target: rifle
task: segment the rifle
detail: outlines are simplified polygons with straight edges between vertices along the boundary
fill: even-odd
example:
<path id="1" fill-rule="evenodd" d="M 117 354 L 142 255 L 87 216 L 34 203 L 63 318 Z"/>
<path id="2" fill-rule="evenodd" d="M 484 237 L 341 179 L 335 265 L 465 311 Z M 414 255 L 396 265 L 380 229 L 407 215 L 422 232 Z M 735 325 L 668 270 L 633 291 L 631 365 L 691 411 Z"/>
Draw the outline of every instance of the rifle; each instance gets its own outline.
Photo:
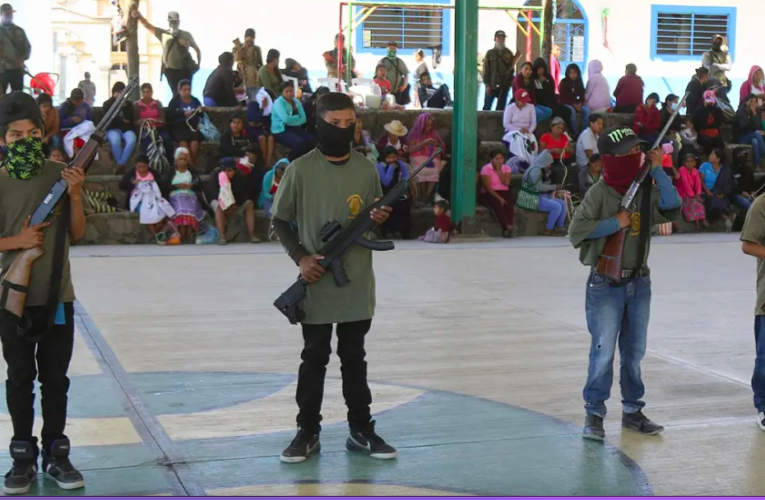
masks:
<path id="1" fill-rule="evenodd" d="M 391 206 L 401 198 L 407 191 L 410 182 L 442 152 L 441 148 L 436 148 L 427 160 L 410 174 L 409 178 L 399 182 L 377 202 L 363 210 L 357 215 L 349 225 L 344 228 L 336 221 L 325 223 L 320 232 L 320 237 L 324 245 L 317 253 L 325 257 L 318 263 L 325 269 L 330 268 L 337 287 L 343 287 L 350 283 L 342 264 L 341 258 L 351 245 L 357 244 L 367 249 L 375 251 L 388 251 L 394 249 L 394 243 L 390 241 L 371 241 L 362 236 L 376 224 L 370 217 L 371 210 L 385 206 Z M 276 299 L 274 306 L 287 317 L 291 324 L 297 324 L 306 318 L 301 306 L 306 297 L 308 283 L 301 275 L 296 282 Z"/>
<path id="2" fill-rule="evenodd" d="M 619 282 L 622 278 L 622 266 L 623 254 L 629 227 L 621 229 L 607 238 L 603 251 L 600 256 L 596 268 L 597 272 L 613 282 Z M 633 203 L 639 189 L 653 167 L 647 158 L 622 200 L 618 213 L 628 212 L 633 213 L 639 210 Z M 651 149 L 657 149 L 678 114 L 690 94 L 687 91 L 678 104 L 677 108 L 670 117 Z M 642 266 L 642 262 L 637 264 Z"/>
<path id="3" fill-rule="evenodd" d="M 41 246 L 35 248 L 19 251 L 8 270 L 2 282 L 3 295 L 7 294 L 2 308 L 19 317 L 23 316 L 32 265 L 43 253 Z M 117 117 L 130 94 L 138 86 L 138 76 L 134 75 L 101 121 L 85 145 L 70 163 L 67 168 L 82 168 L 86 173 L 100 146 L 106 141 L 105 132 L 110 123 Z M 68 187 L 66 180 L 62 177 L 54 184 L 33 214 L 30 221 L 30 227 L 43 223 L 53 211 L 58 203 L 66 194 Z"/>

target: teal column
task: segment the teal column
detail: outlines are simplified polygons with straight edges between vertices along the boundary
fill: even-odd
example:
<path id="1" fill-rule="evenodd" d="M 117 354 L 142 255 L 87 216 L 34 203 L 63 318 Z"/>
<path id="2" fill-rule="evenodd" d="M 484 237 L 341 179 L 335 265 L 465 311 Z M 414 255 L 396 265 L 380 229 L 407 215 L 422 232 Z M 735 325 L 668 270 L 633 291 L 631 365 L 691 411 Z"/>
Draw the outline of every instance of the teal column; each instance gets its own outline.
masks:
<path id="1" fill-rule="evenodd" d="M 476 232 L 475 214 L 476 202 L 477 127 L 477 116 L 476 101 L 478 89 L 477 72 L 477 58 L 478 0 L 455 0 L 455 90 L 452 135 L 452 219 L 455 224 L 461 223 L 462 234 L 470 235 Z"/>

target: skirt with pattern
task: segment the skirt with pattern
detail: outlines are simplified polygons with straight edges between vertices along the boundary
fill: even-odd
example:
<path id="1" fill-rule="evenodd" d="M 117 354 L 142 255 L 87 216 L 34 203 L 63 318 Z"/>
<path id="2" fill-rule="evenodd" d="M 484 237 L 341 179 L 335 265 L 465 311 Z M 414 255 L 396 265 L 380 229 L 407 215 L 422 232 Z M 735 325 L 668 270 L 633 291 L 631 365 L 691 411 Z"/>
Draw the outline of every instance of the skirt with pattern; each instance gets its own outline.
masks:
<path id="1" fill-rule="evenodd" d="M 702 202 L 694 198 L 684 198 L 682 201 L 682 213 L 688 222 L 693 222 L 702 220 L 706 218 L 706 213 L 704 205 Z"/>

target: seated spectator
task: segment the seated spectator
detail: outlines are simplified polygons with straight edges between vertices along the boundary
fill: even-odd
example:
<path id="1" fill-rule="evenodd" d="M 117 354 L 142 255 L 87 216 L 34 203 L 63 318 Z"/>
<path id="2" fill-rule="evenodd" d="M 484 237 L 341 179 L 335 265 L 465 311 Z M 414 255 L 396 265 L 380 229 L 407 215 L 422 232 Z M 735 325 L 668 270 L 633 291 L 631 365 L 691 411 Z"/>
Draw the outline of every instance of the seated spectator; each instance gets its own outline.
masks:
<path id="1" fill-rule="evenodd" d="M 249 234 L 251 243 L 261 243 L 256 234 L 256 218 L 255 207 L 251 197 L 251 190 L 246 178 L 239 172 L 234 158 L 229 157 L 220 159 L 220 166 L 213 171 L 204 187 L 204 194 L 207 202 L 215 214 L 215 224 L 220 234 L 219 245 L 226 245 L 226 219 L 237 213 L 245 218 L 246 224 Z M 224 174 L 230 184 L 235 203 L 229 206 L 223 206 L 220 202 L 222 176 L 219 174 Z"/>
<path id="2" fill-rule="evenodd" d="M 504 164 L 505 156 L 502 151 L 495 149 L 490 152 L 491 162 L 481 168 L 480 173 L 481 180 L 480 197 L 481 203 L 491 209 L 502 229 L 504 238 L 511 238 L 514 227 L 515 199 L 510 188 L 512 173 L 510 167 Z"/>
<path id="3" fill-rule="evenodd" d="M 587 167 L 579 170 L 578 177 L 578 182 L 580 199 L 584 199 L 588 191 L 594 184 L 600 180 L 602 174 L 603 166 L 602 160 L 599 154 L 595 153 L 590 156 Z"/>
<path id="4" fill-rule="evenodd" d="M 90 105 L 84 101 L 84 95 L 82 89 L 76 88 L 72 90 L 69 98 L 63 103 L 59 107 L 58 111 L 63 140 L 63 146 L 69 157 L 74 158 L 79 150 L 90 138 L 95 129 Z"/>
<path id="5" fill-rule="evenodd" d="M 169 200 L 175 212 L 172 222 L 178 228 L 181 238 L 181 243 L 193 243 L 199 228 L 199 223 L 205 218 L 205 212 L 198 197 L 202 187 L 199 176 L 189 170 L 190 162 L 190 153 L 186 148 L 180 147 L 175 150 L 175 167 L 169 170 L 166 179 L 166 184 L 170 190 Z"/>
<path id="6" fill-rule="evenodd" d="M 294 88 L 291 82 L 286 82 L 282 84 L 280 97 L 274 102 L 271 120 L 272 124 L 271 130 L 276 140 L 288 148 L 297 148 L 303 143 L 316 144 L 316 138 L 302 128 L 306 123 L 306 114 L 300 101 L 294 98 Z"/>
<path id="7" fill-rule="evenodd" d="M 560 190 L 561 186 L 550 184 L 545 180 L 551 176 L 551 168 L 553 163 L 553 159 L 549 151 L 543 151 L 537 157 L 535 161 L 524 174 L 523 178 L 524 182 L 529 188 L 538 192 L 540 196 L 538 211 L 548 213 L 548 218 L 546 228 L 545 235 L 549 236 L 558 235 L 565 235 L 565 223 L 567 212 L 566 201 L 555 197 L 556 191 Z"/>
<path id="8" fill-rule="evenodd" d="M 250 100 L 247 106 L 247 121 L 246 134 L 250 141 L 255 142 L 259 145 L 266 166 L 272 165 L 275 152 L 275 139 L 271 132 L 271 120 L 270 116 L 264 116 L 263 110 L 268 103 L 268 99 L 264 96 L 259 103 L 256 99 Z"/>
<path id="9" fill-rule="evenodd" d="M 651 93 L 647 98 L 645 103 L 637 107 L 633 121 L 633 129 L 640 139 L 652 144 L 657 140 L 660 131 L 661 119 L 661 113 L 657 106 L 660 97 L 655 93 Z"/>
<path id="10" fill-rule="evenodd" d="M 140 152 L 145 154 L 148 150 L 149 146 L 154 142 L 160 142 L 164 148 L 168 163 L 172 164 L 174 160 L 173 145 L 171 138 L 166 127 L 165 111 L 160 101 L 153 99 L 153 89 L 150 83 L 144 83 L 141 87 L 141 92 L 142 98 L 136 102 L 133 115 L 137 120 L 136 125 L 140 132 Z"/>
<path id="11" fill-rule="evenodd" d="M 582 113 L 582 124 L 587 125 L 591 110 L 585 103 L 585 98 L 586 92 L 580 68 L 577 64 L 570 64 L 566 69 L 565 78 L 559 83 L 559 102 L 567 108 L 571 114 L 570 126 L 573 137 L 579 136 L 579 128 L 577 118 L 577 113 Z"/>
<path id="12" fill-rule="evenodd" d="M 705 208 L 701 197 L 702 191 L 702 183 L 700 175 L 697 169 L 697 159 L 693 152 L 685 155 L 683 164 L 679 170 L 679 178 L 676 185 L 677 190 L 682 200 L 682 212 L 685 218 L 689 222 L 694 222 L 698 233 L 701 223 L 705 228 L 710 226 L 706 218 Z"/>
<path id="13" fill-rule="evenodd" d="M 533 75 L 533 67 L 531 63 L 525 62 L 522 66 L 519 74 L 514 78 L 512 86 L 513 96 L 517 94 L 519 90 L 526 90 L 528 97 L 528 102 L 534 106 L 533 109 L 535 113 L 537 123 L 541 123 L 552 116 L 552 109 L 537 105 L 536 85 Z"/>
<path id="14" fill-rule="evenodd" d="M 625 72 L 625 76 L 620 79 L 614 92 L 614 96 L 616 99 L 616 105 L 613 111 L 615 113 L 626 113 L 630 114 L 635 113 L 637 107 L 643 104 L 643 95 L 644 83 L 640 76 L 637 75 L 637 67 L 633 64 L 627 64 Z"/>
<path id="15" fill-rule="evenodd" d="M 723 218 L 728 232 L 732 230 L 734 219 L 731 207 L 730 198 L 733 191 L 733 178 L 729 169 L 723 165 L 723 151 L 720 149 L 713 149 L 709 156 L 709 162 L 702 164 L 699 170 L 704 195 L 705 209 L 707 217 L 715 218 Z"/>
<path id="16" fill-rule="evenodd" d="M 267 54 L 266 64 L 259 69 L 258 76 L 260 84 L 265 88 L 270 91 L 276 96 L 280 95 L 283 82 L 282 75 L 279 66 L 280 52 L 275 49 L 270 49 Z"/>
<path id="17" fill-rule="evenodd" d="M 673 165 L 680 165 L 679 156 L 682 145 L 682 140 L 679 134 L 683 128 L 683 121 L 679 115 L 671 124 L 665 137 L 673 142 L 674 151 L 673 158 Z M 663 130 L 674 112 L 679 107 L 679 97 L 673 94 L 669 94 L 665 99 L 660 114 L 660 130 Z"/>
<path id="18" fill-rule="evenodd" d="M 443 199 L 438 201 L 434 204 L 435 223 L 433 227 L 427 231 L 425 235 L 419 239 L 429 243 L 437 243 L 444 244 L 450 242 L 454 228 L 449 215 L 450 204 L 447 200 Z"/>
<path id="19" fill-rule="evenodd" d="M 249 143 L 244 147 L 243 156 L 236 158 L 237 163 L 237 167 L 240 172 L 246 179 L 250 187 L 251 195 L 251 200 L 257 201 L 261 193 L 263 179 L 269 170 L 262 160 L 261 152 L 258 144 L 253 143 Z"/>
<path id="20" fill-rule="evenodd" d="M 589 127 L 579 135 L 576 147 L 576 160 L 580 170 L 586 169 L 589 164 L 591 156 L 599 153 L 597 143 L 600 135 L 603 131 L 604 127 L 604 119 L 602 115 L 593 113 L 589 116 Z"/>
<path id="21" fill-rule="evenodd" d="M 133 104 L 126 100 L 120 112 L 107 128 L 106 137 L 111 147 L 111 151 L 118 168 L 118 172 L 122 172 L 133 154 L 137 143 L 137 137 L 134 130 L 134 125 L 135 121 Z M 125 89 L 126 85 L 122 82 L 116 82 L 112 89 L 112 97 L 103 103 L 103 112 L 105 113 L 109 111 L 115 102 L 120 93 Z"/>
<path id="22" fill-rule="evenodd" d="M 170 220 L 175 214 L 174 209 L 165 198 L 160 183 L 161 179 L 157 171 L 149 167 L 149 158 L 144 154 L 139 154 L 135 161 L 135 166 L 126 172 L 120 182 L 120 189 L 129 194 L 128 207 L 131 212 L 138 214 L 140 223 L 146 226 L 155 237 L 158 244 L 180 244 L 180 236 Z"/>
<path id="23" fill-rule="evenodd" d="M 732 202 L 745 211 L 748 211 L 752 203 L 762 188 L 763 182 L 757 182 L 754 175 L 754 171 L 750 167 L 748 161 L 748 151 L 743 148 L 736 148 L 733 153 L 733 159 L 731 172 L 734 180 L 734 187 L 733 191 Z"/>
<path id="24" fill-rule="evenodd" d="M 585 105 L 589 108 L 591 113 L 597 113 L 601 114 L 607 112 L 611 107 L 611 94 L 608 82 L 602 74 L 603 64 L 597 60 L 592 60 L 588 66 L 588 79 L 585 91 Z M 583 127 L 590 122 L 583 119 Z"/>
<path id="25" fill-rule="evenodd" d="M 685 117 L 680 133 L 681 145 L 681 149 L 685 150 L 686 149 L 695 151 L 699 151 L 698 137 L 693 124 L 693 117 Z M 685 157 L 685 154 L 680 155 Z"/>
<path id="26" fill-rule="evenodd" d="M 260 193 L 258 207 L 265 211 L 269 218 L 272 217 L 271 211 L 271 207 L 280 182 L 288 165 L 290 163 L 288 159 L 280 159 L 269 172 L 264 175 L 262 182 L 262 188 Z"/>
<path id="27" fill-rule="evenodd" d="M 570 159 L 573 152 L 573 144 L 570 137 L 565 132 L 566 128 L 565 121 L 559 117 L 555 117 L 551 124 L 550 132 L 543 134 L 539 141 L 539 147 L 540 151 L 549 150 L 553 158 L 556 162 L 567 166 L 571 163 Z"/>
<path id="28" fill-rule="evenodd" d="M 353 144 L 353 149 L 366 157 L 371 161 L 375 163 L 377 162 L 379 154 L 374 143 L 371 140 L 369 132 L 363 130 L 363 122 L 361 118 L 357 118 L 355 124 Z"/>
<path id="29" fill-rule="evenodd" d="M 429 203 L 439 179 L 439 175 L 443 165 L 443 159 L 446 149 L 444 142 L 437 131 L 435 119 L 430 113 L 420 113 L 409 135 L 409 157 L 412 168 L 416 168 L 423 164 L 428 157 L 434 152 L 436 148 L 441 148 L 442 152 L 425 168 L 421 171 L 417 178 L 418 186 L 422 187 L 420 200 Z"/>
<path id="30" fill-rule="evenodd" d="M 409 131 L 400 121 L 395 120 L 383 126 L 387 133 L 380 138 L 376 145 L 378 151 L 381 151 L 388 146 L 392 146 L 396 148 L 399 159 L 405 162 L 408 162 L 409 156 L 409 151 L 407 137 Z"/>
<path id="31" fill-rule="evenodd" d="M 503 138 L 503 142 L 513 156 L 519 157 L 530 164 L 533 162 L 538 150 L 537 140 L 534 134 L 537 124 L 537 115 L 529 94 L 526 90 L 521 88 L 514 92 L 514 103 L 505 108 L 503 119 L 504 126 L 506 133 Z"/>
<path id="32" fill-rule="evenodd" d="M 436 89 L 433 84 L 429 73 L 423 73 L 420 78 L 418 89 L 418 95 L 422 108 L 443 109 L 447 107 L 451 107 L 453 104 L 448 86 L 444 84 L 440 86 Z"/>
<path id="33" fill-rule="evenodd" d="M 399 159 L 396 149 L 392 146 L 387 146 L 381 153 L 377 169 L 381 182 L 383 193 L 386 194 L 398 183 L 409 178 L 409 166 Z M 382 226 L 383 236 L 390 235 L 394 238 L 410 239 L 411 217 L 411 211 L 412 201 L 408 193 L 391 205 L 392 211 L 388 219 Z"/>
<path id="34" fill-rule="evenodd" d="M 552 111 L 551 117 L 562 117 L 565 121 L 570 123 L 572 119 L 569 109 L 559 104 L 557 95 L 558 89 L 555 79 L 551 75 L 547 63 L 544 58 L 539 57 L 535 60 L 532 68 L 534 75 L 534 84 L 536 88 L 536 101 L 535 106 L 544 108 Z"/>
<path id="35" fill-rule="evenodd" d="M 758 110 L 758 100 L 756 94 L 748 94 L 740 104 L 736 114 L 736 120 L 733 127 L 734 137 L 737 143 L 742 144 L 751 144 L 753 148 L 754 161 L 756 166 L 764 166 L 762 162 L 765 155 L 765 141 L 762 136 L 765 134 Z"/>
<path id="36" fill-rule="evenodd" d="M 690 116 L 694 115 L 698 109 L 704 106 L 704 94 L 709 88 L 710 74 L 708 68 L 702 66 L 696 70 L 696 73 L 687 86 L 686 91 L 689 95 L 685 102 L 686 106 L 686 114 Z"/>
<path id="37" fill-rule="evenodd" d="M 745 101 L 750 94 L 754 94 L 758 100 L 758 105 L 762 105 L 765 98 L 765 76 L 761 67 L 754 65 L 750 70 L 749 76 L 748 80 L 743 83 L 740 90 L 740 103 Z"/>
<path id="38" fill-rule="evenodd" d="M 381 88 L 381 92 L 383 97 L 391 92 L 391 84 L 387 77 L 387 71 L 386 66 L 382 64 L 379 64 L 376 66 L 374 82 Z"/>
<path id="39" fill-rule="evenodd" d="M 189 160 L 192 166 L 196 164 L 196 160 L 199 152 L 200 145 L 204 138 L 199 130 L 200 124 L 200 113 L 205 110 L 199 100 L 191 95 L 191 81 L 182 79 L 179 83 L 178 92 L 168 105 L 166 113 L 171 134 L 178 146 L 187 149 L 189 153 Z"/>
<path id="40" fill-rule="evenodd" d="M 244 153 L 244 149 L 250 142 L 244 129 L 244 121 L 241 115 L 236 115 L 230 120 L 229 129 L 224 132 L 221 136 L 218 151 L 220 159 L 228 157 L 235 158 L 241 157 Z"/>
<path id="41" fill-rule="evenodd" d="M 310 80 L 306 69 L 299 63 L 295 60 L 288 57 L 285 61 L 285 69 L 281 72 L 284 76 L 297 79 L 299 93 L 298 98 L 302 98 L 302 94 L 309 94 L 313 92 L 310 85 Z"/>
<path id="42" fill-rule="evenodd" d="M 68 159 L 64 150 L 60 147 L 54 148 L 50 150 L 48 158 L 53 161 L 64 163 L 69 163 L 69 159 Z"/>
<path id="43" fill-rule="evenodd" d="M 234 55 L 230 52 L 224 52 L 218 57 L 219 64 L 217 68 L 210 74 L 205 85 L 203 93 L 204 105 L 208 107 L 235 107 L 240 104 L 236 94 L 244 91 L 243 87 L 235 88 L 233 67 L 234 65 Z"/>
<path id="44" fill-rule="evenodd" d="M 714 90 L 709 90 L 704 93 L 704 105 L 698 108 L 693 117 L 693 124 L 698 137 L 697 141 L 701 148 L 708 154 L 715 149 L 723 149 L 725 145 L 721 135 L 721 128 L 723 124 L 723 113 L 721 109 L 716 106 L 717 100 Z"/>
<path id="45" fill-rule="evenodd" d="M 37 102 L 40 108 L 43 118 L 45 126 L 45 135 L 42 142 L 52 149 L 61 148 L 63 144 L 60 134 L 60 128 L 59 111 L 52 106 L 52 97 L 46 93 L 42 93 L 37 98 Z"/>
<path id="46" fill-rule="evenodd" d="M 312 136 L 317 136 L 317 122 L 318 117 L 316 112 L 318 99 L 322 96 L 331 92 L 328 87 L 323 86 L 316 89 L 316 92 L 310 95 L 304 95 L 301 101 L 303 105 L 306 116 L 306 129 Z"/>

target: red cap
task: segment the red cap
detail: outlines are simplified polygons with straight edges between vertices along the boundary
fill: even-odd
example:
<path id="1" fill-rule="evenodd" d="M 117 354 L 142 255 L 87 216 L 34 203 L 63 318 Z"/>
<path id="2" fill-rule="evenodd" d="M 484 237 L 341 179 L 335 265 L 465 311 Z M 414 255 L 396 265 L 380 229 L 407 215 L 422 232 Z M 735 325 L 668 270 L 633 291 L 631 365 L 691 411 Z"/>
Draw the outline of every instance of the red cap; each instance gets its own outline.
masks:
<path id="1" fill-rule="evenodd" d="M 516 102 L 532 103 L 531 102 L 531 98 L 528 92 L 524 89 L 519 89 L 515 91 L 514 96 Z"/>

